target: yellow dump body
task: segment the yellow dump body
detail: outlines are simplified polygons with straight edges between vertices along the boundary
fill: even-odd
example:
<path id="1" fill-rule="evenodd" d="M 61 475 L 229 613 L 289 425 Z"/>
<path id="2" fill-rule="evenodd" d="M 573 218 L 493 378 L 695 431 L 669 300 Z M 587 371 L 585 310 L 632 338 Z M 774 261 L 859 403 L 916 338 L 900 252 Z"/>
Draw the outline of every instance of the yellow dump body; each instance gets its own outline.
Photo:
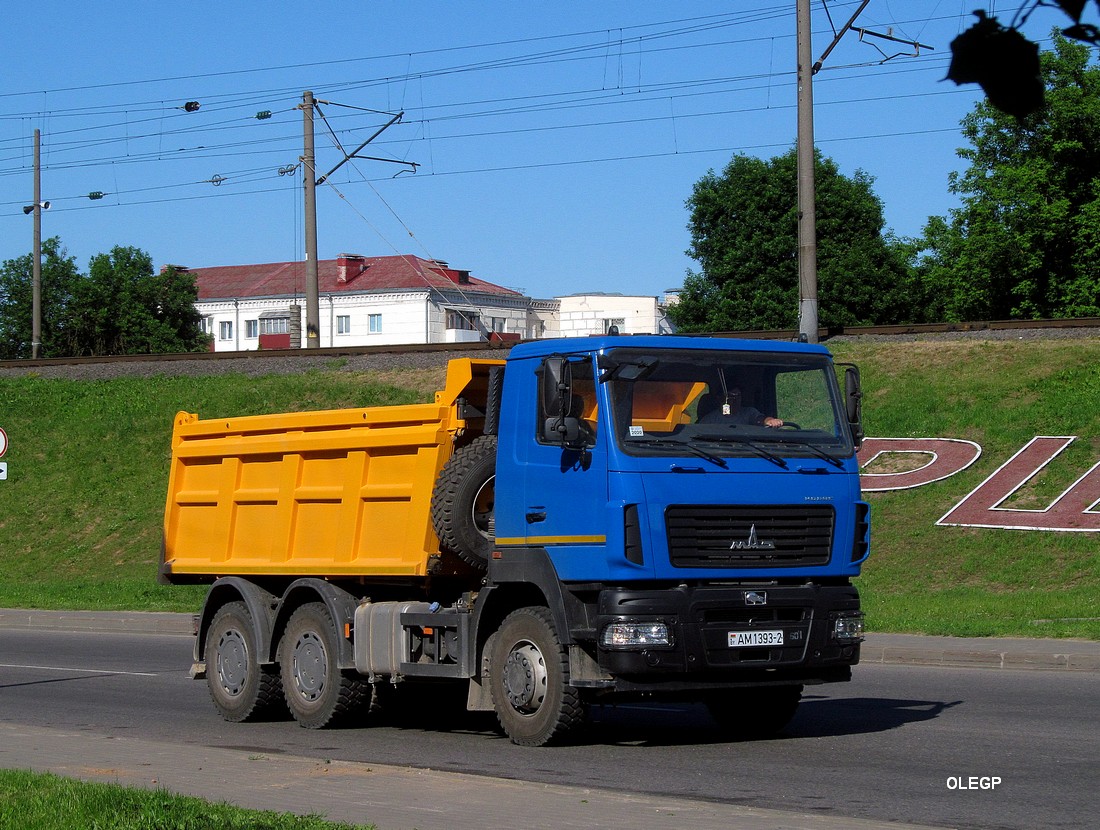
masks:
<path id="1" fill-rule="evenodd" d="M 449 363 L 446 389 L 436 393 L 435 403 L 200 420 L 196 414 L 181 412 L 176 415 L 164 526 L 165 545 L 162 575 L 168 582 L 229 575 L 353 577 L 362 576 L 425 576 L 430 558 L 441 551 L 429 514 L 435 478 L 453 451 L 455 440 L 467 427 L 456 404 L 460 395 L 479 408 L 484 406 L 489 368 L 504 361 L 459 359 Z"/>

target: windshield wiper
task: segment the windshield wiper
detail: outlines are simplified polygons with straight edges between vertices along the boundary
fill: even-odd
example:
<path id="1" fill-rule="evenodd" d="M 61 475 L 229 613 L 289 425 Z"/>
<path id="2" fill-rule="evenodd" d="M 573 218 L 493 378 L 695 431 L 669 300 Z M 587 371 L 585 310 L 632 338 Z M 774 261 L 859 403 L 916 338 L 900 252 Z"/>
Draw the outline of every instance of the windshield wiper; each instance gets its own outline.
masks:
<path id="1" fill-rule="evenodd" d="M 768 450 L 752 439 L 746 437 L 734 435 L 718 435 L 708 434 L 693 437 L 695 441 L 705 441 L 713 443 L 733 443 L 745 445 L 759 455 L 784 469 L 788 469 L 788 464 L 784 459 Z"/>
<path id="2" fill-rule="evenodd" d="M 844 464 L 839 458 L 808 442 L 802 441 L 788 442 L 805 447 L 818 457 L 839 468 L 843 468 Z"/>
<path id="3" fill-rule="evenodd" d="M 627 438 L 627 444 L 643 444 L 647 446 L 675 449 L 684 449 L 697 456 L 703 458 L 724 469 L 728 468 L 728 464 L 723 458 L 694 445 L 677 440 L 650 438 Z"/>

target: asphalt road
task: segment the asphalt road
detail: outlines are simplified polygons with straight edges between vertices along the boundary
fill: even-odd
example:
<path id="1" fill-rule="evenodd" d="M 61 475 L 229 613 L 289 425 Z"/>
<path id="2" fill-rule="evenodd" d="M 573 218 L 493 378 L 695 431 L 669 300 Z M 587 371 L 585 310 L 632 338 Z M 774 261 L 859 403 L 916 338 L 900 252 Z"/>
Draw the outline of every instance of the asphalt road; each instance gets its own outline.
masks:
<path id="1" fill-rule="evenodd" d="M 693 707 L 626 707 L 598 710 L 582 745 L 531 750 L 513 746 L 482 719 L 468 719 L 448 730 L 424 728 L 420 719 L 339 731 L 308 731 L 289 721 L 240 725 L 223 723 L 211 707 L 204 684 L 187 679 L 192 640 L 184 636 L 0 630 L 0 722 L 197 746 L 241 749 L 257 753 L 403 765 L 554 784 L 565 784 L 709 800 L 769 809 L 967 828 L 1095 828 L 1100 774 L 1100 674 L 869 665 L 858 667 L 852 684 L 810 688 L 794 721 L 778 739 L 736 744 L 719 741 L 705 712 Z M 983 779 L 1000 778 L 996 787 L 982 789 Z"/>

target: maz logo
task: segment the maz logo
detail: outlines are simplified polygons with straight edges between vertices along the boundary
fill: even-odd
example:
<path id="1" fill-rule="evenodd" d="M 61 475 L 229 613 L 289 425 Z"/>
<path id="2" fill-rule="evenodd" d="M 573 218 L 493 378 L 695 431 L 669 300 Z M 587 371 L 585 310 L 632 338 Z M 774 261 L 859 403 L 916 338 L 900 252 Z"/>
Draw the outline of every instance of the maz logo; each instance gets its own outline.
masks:
<path id="1" fill-rule="evenodd" d="M 1046 437 L 1037 435 L 937 521 L 936 525 L 1075 532 L 1100 532 L 1100 462 L 1096 463 L 1044 509 L 1016 509 L 1002 507 L 1004 503 L 1072 443 L 1077 436 Z M 918 453 L 928 457 L 928 462 L 917 469 L 901 473 L 861 474 L 861 488 L 865 493 L 913 488 L 945 479 L 971 466 L 981 454 L 980 444 L 959 439 L 925 438 L 865 438 L 857 459 L 863 468 L 881 455 L 892 453 Z"/>
<path id="2" fill-rule="evenodd" d="M 770 540 L 761 540 L 757 537 L 755 525 L 754 523 L 750 529 L 749 535 L 747 540 L 732 540 L 729 550 L 747 550 L 751 551 L 770 550 L 775 550 L 775 542 Z"/>

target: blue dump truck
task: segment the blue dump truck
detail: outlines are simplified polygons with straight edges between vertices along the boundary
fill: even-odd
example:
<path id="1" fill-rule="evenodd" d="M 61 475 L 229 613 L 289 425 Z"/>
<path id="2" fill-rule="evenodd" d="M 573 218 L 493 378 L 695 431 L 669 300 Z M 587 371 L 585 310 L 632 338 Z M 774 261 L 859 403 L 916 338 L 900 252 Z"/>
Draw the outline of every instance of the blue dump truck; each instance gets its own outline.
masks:
<path id="1" fill-rule="evenodd" d="M 780 730 L 796 712 L 804 685 L 847 681 L 859 659 L 864 620 L 853 579 L 869 552 L 869 506 L 862 501 L 855 453 L 861 439 L 859 370 L 835 365 L 826 348 L 808 344 L 674 336 L 608 336 L 521 343 L 504 360 L 455 360 L 433 404 L 203 420 L 187 412 L 176 416 L 161 578 L 170 583 L 210 583 L 196 638 L 193 676 L 206 681 L 217 710 L 228 720 L 246 720 L 286 708 L 305 727 L 321 727 L 409 700 L 424 708 L 460 692 L 468 710 L 493 711 L 512 742 L 534 747 L 565 739 L 582 723 L 589 705 L 624 700 L 701 701 L 730 736 L 758 737 Z"/>

